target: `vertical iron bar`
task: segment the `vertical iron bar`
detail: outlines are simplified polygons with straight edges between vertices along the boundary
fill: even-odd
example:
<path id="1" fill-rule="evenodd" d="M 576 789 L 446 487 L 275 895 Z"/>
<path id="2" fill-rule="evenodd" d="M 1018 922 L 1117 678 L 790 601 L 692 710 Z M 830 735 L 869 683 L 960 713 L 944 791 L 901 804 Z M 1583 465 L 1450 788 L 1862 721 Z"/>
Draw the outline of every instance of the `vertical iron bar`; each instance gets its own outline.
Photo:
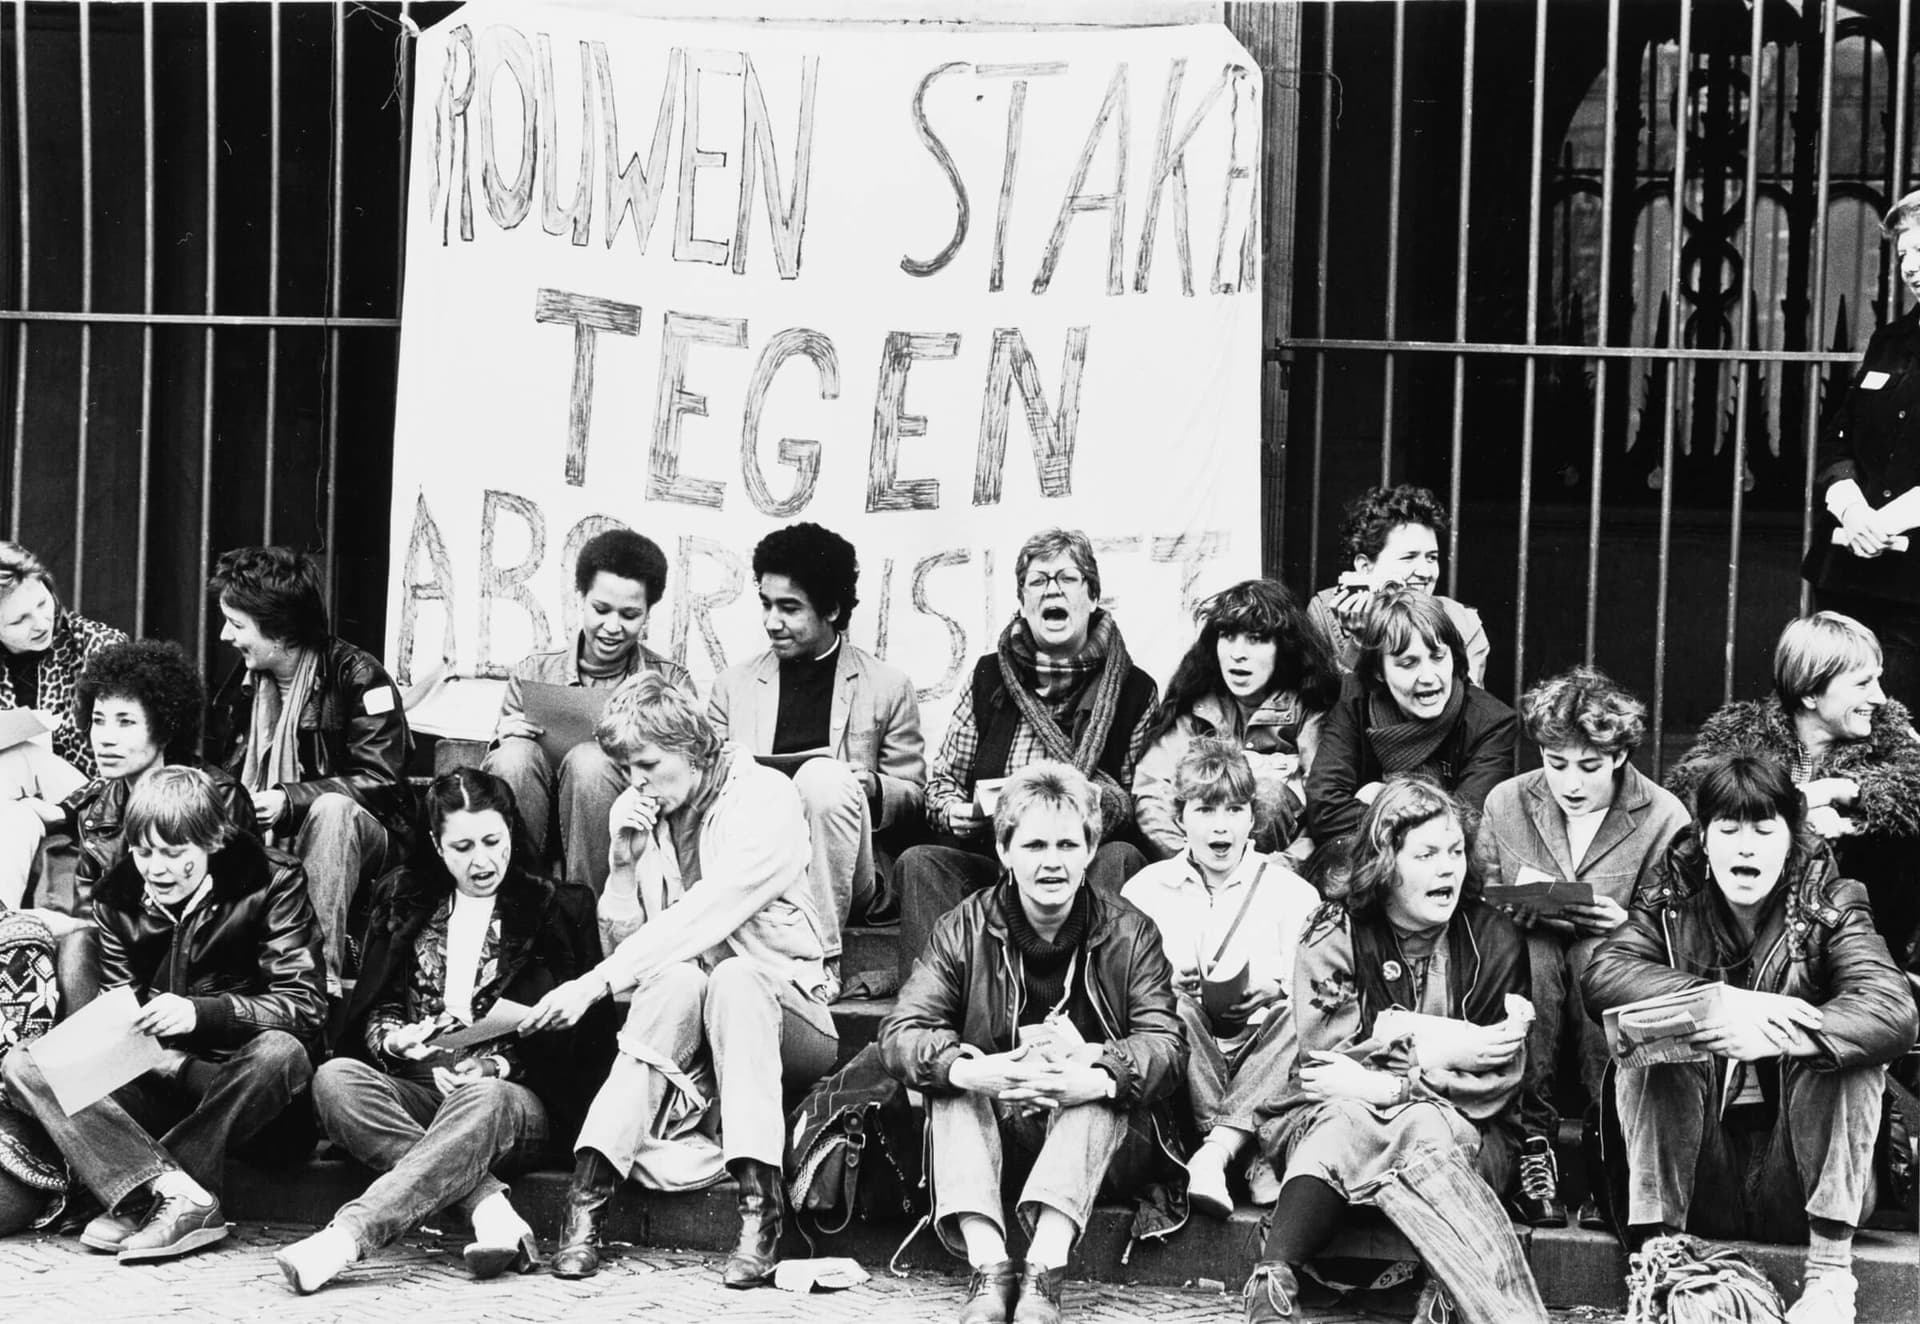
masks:
<path id="1" fill-rule="evenodd" d="M 1911 4 L 1905 3 L 1898 6 L 1898 29 L 1895 61 L 1893 135 L 1890 157 L 1889 204 L 1896 203 L 1904 194 L 1907 182 L 1907 145 L 1912 95 L 1910 50 L 1913 37 L 1912 31 L 1913 13 Z M 1905 291 L 1896 255 L 1890 264 L 1887 276 L 1887 297 L 1884 320 L 1891 321 L 1902 313 Z"/>
<path id="2" fill-rule="evenodd" d="M 1676 433 L 1675 405 L 1679 398 L 1679 360 L 1670 358 L 1667 364 L 1667 388 L 1664 408 L 1656 601 L 1652 758 L 1654 774 L 1658 778 L 1663 761 L 1664 703 L 1666 687 L 1667 626 Z M 1669 348 L 1681 348 L 1684 337 L 1684 321 L 1679 304 L 1684 232 L 1687 127 L 1692 49 L 1693 0 L 1682 0 L 1674 103 L 1676 116 L 1667 297 L 1669 310 Z"/>
<path id="3" fill-rule="evenodd" d="M 1467 341 L 1468 255 L 1471 203 L 1473 106 L 1478 7 L 1478 0 L 1466 0 L 1462 54 L 1462 103 L 1458 181 L 1457 230 L 1459 258 L 1456 275 L 1454 332 L 1456 341 Z M 1448 505 L 1450 520 L 1447 553 L 1447 593 L 1457 597 L 1464 433 L 1465 354 L 1454 354 Z"/>
<path id="4" fill-rule="evenodd" d="M 1746 436 L 1750 405 L 1750 375 L 1747 361 L 1737 359 L 1728 365 L 1736 372 L 1731 519 L 1729 539 L 1729 578 L 1724 659 L 1723 705 L 1733 700 L 1737 645 L 1738 609 L 1746 459 Z M 1754 5 L 1750 24 L 1748 116 L 1744 186 L 1744 215 L 1741 251 L 1743 286 L 1734 343 L 1741 351 L 1754 348 L 1748 337 L 1752 319 L 1746 314 L 1752 297 L 1757 206 L 1759 122 L 1758 74 L 1763 46 L 1764 6 Z"/>
<path id="5" fill-rule="evenodd" d="M 80 97 L 81 263 L 80 311 L 93 311 L 94 259 L 94 206 L 92 128 L 92 65 L 90 0 L 80 0 L 77 11 Z M 79 328 L 80 357 L 76 427 L 72 589 L 72 608 L 83 612 L 89 458 L 91 352 L 91 324 L 82 321 Z"/>
<path id="6" fill-rule="evenodd" d="M 1328 277 L 1331 171 L 1334 101 L 1334 47 L 1336 6 L 1329 5 L 1322 8 L 1320 155 L 1318 165 L 1318 208 L 1315 269 L 1316 309 L 1315 314 L 1316 338 L 1325 340 L 1328 333 Z M 1325 404 L 1327 373 L 1327 350 L 1314 350 L 1314 378 L 1312 440 L 1313 485 L 1310 498 L 1307 596 L 1311 595 L 1319 583 L 1318 567 L 1324 485 Z"/>
<path id="7" fill-rule="evenodd" d="M 206 264 L 204 298 L 205 312 L 210 316 L 216 311 L 217 261 L 218 143 L 217 38 L 215 5 L 207 5 L 205 17 L 206 68 L 205 145 L 205 241 Z M 209 324 L 203 334 L 202 415 L 200 465 L 198 552 L 197 574 L 206 575 L 211 563 L 211 512 L 214 428 L 215 328 Z M 196 593 L 196 659 L 202 675 L 207 671 L 208 599 L 204 592 Z"/>
<path id="8" fill-rule="evenodd" d="M 31 309 L 31 234 L 27 72 L 26 53 L 26 0 L 16 0 L 14 15 L 16 93 L 17 175 L 20 262 L 18 307 Z M 22 539 L 27 373 L 30 329 L 24 322 L 17 324 L 14 429 L 11 458 L 9 532 L 14 540 Z"/>
<path id="9" fill-rule="evenodd" d="M 1604 348 L 1611 340 L 1611 258 L 1616 186 L 1621 0 L 1608 0 L 1607 68 L 1604 122 L 1596 345 Z M 1591 444 L 1584 657 L 1590 666 L 1596 660 L 1602 500 L 1604 482 L 1606 401 L 1611 365 L 1604 357 L 1594 360 L 1594 406 Z"/>
<path id="10" fill-rule="evenodd" d="M 155 238 L 156 144 L 154 91 L 154 14 L 152 0 L 145 0 L 142 6 L 143 118 L 143 250 L 142 311 L 150 316 L 154 312 L 156 248 Z M 136 529 L 134 631 L 137 638 L 145 636 L 148 569 L 148 542 L 151 472 L 151 437 L 154 328 L 150 323 L 142 327 L 142 354 L 139 441 L 139 497 Z"/>
<path id="11" fill-rule="evenodd" d="M 398 187 L 397 210 L 400 237 L 395 250 L 394 308 L 396 317 L 403 304 L 406 263 L 407 201 L 410 184 L 412 83 L 411 75 L 416 51 L 415 30 L 411 17 L 412 0 L 401 0 L 399 13 L 403 31 L 400 40 L 406 43 L 398 61 Z M 396 333 L 395 341 L 396 355 L 398 350 L 398 337 Z"/>
<path id="12" fill-rule="evenodd" d="M 337 318 L 341 313 L 343 248 L 343 167 L 345 90 L 344 81 L 346 13 L 343 0 L 333 0 L 333 78 L 332 89 L 328 316 Z M 337 512 L 339 373 L 339 331 L 333 327 L 327 330 L 327 403 L 326 420 L 324 559 L 329 612 L 338 612 L 338 564 L 335 533 Z"/>
<path id="13" fill-rule="evenodd" d="M 1817 152 L 1816 210 L 1813 239 L 1813 268 L 1812 331 L 1808 347 L 1817 351 L 1826 347 L 1825 310 L 1831 157 L 1830 119 L 1833 96 L 1833 70 L 1836 35 L 1835 0 L 1824 0 L 1821 11 L 1823 27 L 1819 145 Z M 1821 365 L 1810 364 L 1805 393 L 1802 539 L 1801 548 L 1803 556 L 1811 542 L 1813 515 L 1811 506 L 1815 472 Z M 1800 609 L 1803 616 L 1811 607 L 1811 585 L 1801 580 Z"/>
<path id="14" fill-rule="evenodd" d="M 1539 298 L 1544 179 L 1544 113 L 1548 0 L 1536 0 L 1531 121 L 1530 176 L 1527 248 L 1526 345 L 1538 345 Z M 1530 355 L 1524 360 L 1514 653 L 1514 689 L 1516 700 L 1525 687 L 1525 658 L 1529 595 L 1530 545 L 1536 397 L 1538 360 Z"/>
<path id="15" fill-rule="evenodd" d="M 1384 312 L 1385 338 L 1390 341 L 1397 337 L 1397 285 L 1399 269 L 1400 205 L 1404 131 L 1406 16 L 1405 0 L 1394 0 L 1391 118 L 1389 145 L 1389 184 L 1385 305 Z M 1383 486 L 1391 483 L 1396 359 L 1391 349 L 1384 353 L 1380 482 Z"/>
<path id="16" fill-rule="evenodd" d="M 282 37 L 280 0 L 272 0 L 269 12 L 269 198 L 267 315 L 271 318 L 279 314 L 281 251 Z M 274 543 L 277 443 L 278 331 L 270 324 L 266 336 L 265 427 L 263 467 L 262 543 Z"/>

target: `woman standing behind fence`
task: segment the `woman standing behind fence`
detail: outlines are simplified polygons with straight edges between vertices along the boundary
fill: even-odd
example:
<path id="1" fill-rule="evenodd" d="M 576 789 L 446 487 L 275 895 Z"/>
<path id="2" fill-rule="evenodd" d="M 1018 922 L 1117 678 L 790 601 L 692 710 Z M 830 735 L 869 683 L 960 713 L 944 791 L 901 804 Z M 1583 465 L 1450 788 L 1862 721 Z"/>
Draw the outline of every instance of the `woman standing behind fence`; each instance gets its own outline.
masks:
<path id="1" fill-rule="evenodd" d="M 1885 651 L 1885 687 L 1895 697 L 1908 701 L 1920 679 L 1920 549 L 1907 545 L 1920 523 L 1920 311 L 1919 307 L 1874 332 L 1853 382 L 1832 414 L 1818 444 L 1813 494 L 1817 501 L 1812 539 L 1802 570 L 1821 609 L 1846 613 L 1873 629 Z M 1892 240 L 1902 282 L 1920 298 L 1920 190 L 1906 194 L 1886 215 L 1883 228 Z"/>

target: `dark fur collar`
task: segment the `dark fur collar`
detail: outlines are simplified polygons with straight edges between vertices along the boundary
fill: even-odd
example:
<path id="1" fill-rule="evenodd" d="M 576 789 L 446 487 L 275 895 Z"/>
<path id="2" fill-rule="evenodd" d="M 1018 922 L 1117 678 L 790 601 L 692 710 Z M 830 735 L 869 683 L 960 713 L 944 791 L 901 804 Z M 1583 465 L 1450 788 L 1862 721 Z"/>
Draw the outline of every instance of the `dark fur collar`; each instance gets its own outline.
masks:
<path id="1" fill-rule="evenodd" d="M 210 857 L 209 866 L 213 881 L 211 900 L 225 902 L 260 891 L 270 883 L 277 870 L 296 862 L 279 851 L 271 851 L 249 833 L 237 831 L 228 843 Z M 97 894 L 103 903 L 117 909 L 132 912 L 141 908 L 146 886 L 130 853 L 108 873 Z"/>

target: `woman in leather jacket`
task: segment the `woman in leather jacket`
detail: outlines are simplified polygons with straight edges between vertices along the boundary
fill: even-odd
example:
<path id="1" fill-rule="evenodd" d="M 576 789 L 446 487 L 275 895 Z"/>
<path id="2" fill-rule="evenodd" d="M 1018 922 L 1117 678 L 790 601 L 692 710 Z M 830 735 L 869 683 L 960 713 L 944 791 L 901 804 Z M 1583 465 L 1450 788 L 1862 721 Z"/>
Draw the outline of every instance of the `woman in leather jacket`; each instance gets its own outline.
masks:
<path id="1" fill-rule="evenodd" d="M 300 863 L 234 828 L 208 775 L 196 768 L 164 767 L 148 773 L 130 799 L 124 824 L 130 854 L 107 875 L 93 901 L 93 917 L 100 931 L 102 982 L 107 993 L 130 988 L 141 1004 L 131 1028 L 158 1041 L 168 1061 L 70 1116 L 30 1053 L 10 1053 L 0 1069 L 13 1107 L 30 1112 L 105 1210 L 81 1233 L 84 1245 L 134 1261 L 172 1258 L 220 1241 L 230 1232 L 219 1201 L 227 1152 L 269 1124 L 309 1082 L 326 1012 L 319 934 Z"/>
<path id="2" fill-rule="evenodd" d="M 1911 993 L 1874 927 L 1863 885 L 1840 876 L 1825 845 L 1805 830 L 1805 802 L 1779 762 L 1734 754 L 1701 769 L 1694 795 L 1694 825 L 1676 838 L 1655 878 L 1637 893 L 1627 919 L 1595 953 L 1581 981 L 1588 1011 L 1597 1018 L 1642 999 L 1720 985 L 1706 1020 L 1686 1041 L 1700 1059 L 1618 1067 L 1614 1090 L 1624 1137 L 1629 1239 L 1682 1230 L 1707 1237 L 1809 1242 L 1804 1297 L 1788 1317 L 1795 1323 L 1853 1318 L 1852 1236 L 1870 1210 L 1872 1156 L 1882 1108 L 1885 1066 L 1916 1043 L 1916 1009 Z"/>
<path id="3" fill-rule="evenodd" d="M 1057 1324 L 1068 1254 L 1100 1189 L 1130 1194 L 1143 1183 L 1156 1148 L 1153 1109 L 1182 1084 L 1187 1048 L 1158 931 L 1143 914 L 1085 884 L 1101 829 L 1100 797 L 1086 777 L 1067 764 L 1041 760 L 1016 773 L 1001 791 L 993 822 L 998 854 L 1009 880 L 969 897 L 937 922 L 879 1037 L 886 1068 L 927 1099 L 935 1230 L 949 1250 L 966 1255 L 974 1270 L 961 1324 Z M 1024 1266 L 1008 1259 L 1003 1222 L 1002 1159 L 1008 1146 L 1035 1156 L 1015 1209 L 1030 1235 Z"/>

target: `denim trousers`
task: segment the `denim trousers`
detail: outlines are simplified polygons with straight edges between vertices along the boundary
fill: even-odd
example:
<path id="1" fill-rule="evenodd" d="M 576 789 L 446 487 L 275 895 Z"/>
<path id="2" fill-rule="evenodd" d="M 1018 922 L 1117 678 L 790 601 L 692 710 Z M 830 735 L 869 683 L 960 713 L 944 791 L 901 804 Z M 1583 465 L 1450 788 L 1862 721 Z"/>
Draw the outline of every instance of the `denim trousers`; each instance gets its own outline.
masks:
<path id="1" fill-rule="evenodd" d="M 185 1054 L 176 1068 L 148 1073 L 69 1117 L 28 1051 L 10 1053 L 0 1069 L 12 1107 L 31 1113 L 67 1159 L 76 1177 L 110 1210 L 163 1173 L 178 1167 L 217 1197 L 222 1189 L 225 1162 L 231 1147 L 251 1138 L 281 1113 L 314 1076 L 306 1048 L 290 1034 L 267 1029 L 221 1060 Z M 165 1128 L 156 1142 L 153 1132 Z"/>
<path id="2" fill-rule="evenodd" d="M 904 983 L 938 920 L 971 894 L 996 884 L 1003 870 L 989 842 L 978 846 L 920 845 L 903 852 L 895 868 L 894 889 L 900 898 L 901 914 L 898 953 L 900 979 Z M 1145 866 L 1145 857 L 1130 843 L 1108 842 L 1099 847 L 1087 869 L 1085 883 L 1117 900 L 1126 881 Z"/>
<path id="3" fill-rule="evenodd" d="M 588 884 L 597 897 L 604 891 L 609 870 L 608 854 L 611 841 L 609 814 L 612 804 L 627 784 L 625 772 L 591 740 L 573 746 L 555 768 L 535 740 L 515 737 L 502 740 L 483 760 L 482 768 L 509 783 L 536 858 L 545 862 L 554 829 L 558 827 L 561 874 L 567 881 Z"/>
<path id="4" fill-rule="evenodd" d="M 1031 1165 L 1021 1185 L 1014 1212 L 1030 1235 L 1040 1206 L 1058 1210 L 1072 1220 L 1078 1237 L 1102 1188 L 1130 1190 L 1145 1173 L 1116 1170 L 1116 1160 L 1144 1170 L 1144 1146 L 1127 1146 L 1128 1136 L 1137 1129 L 1130 1114 L 1100 1101 L 1049 1111 L 1004 1105 L 979 1094 L 966 1093 L 926 1098 L 932 1157 L 935 1231 L 944 1245 L 957 1256 L 965 1253 L 957 1222 L 963 1214 L 986 1218 L 1004 1234 L 1004 1177 L 1008 1152 Z"/>
<path id="5" fill-rule="evenodd" d="M 311 900 L 322 931 L 328 995 L 339 996 L 346 955 L 351 905 L 358 890 L 383 871 L 390 844 L 386 828 L 358 802 L 343 794 L 329 791 L 314 800 L 295 835 L 291 849 L 304 863 Z"/>
<path id="6" fill-rule="evenodd" d="M 722 1147 L 726 1164 L 749 1158 L 779 1168 L 785 1156 L 785 1091 L 804 1089 L 833 1068 L 838 1048 L 837 1032 L 827 1005 L 809 998 L 772 968 L 749 957 L 733 956 L 706 972 L 689 962 L 656 970 L 635 988 L 611 1073 L 594 1098 L 574 1148 L 600 1151 L 621 1173 L 630 1173 L 650 1138 L 667 1083 L 693 1075 L 703 1053 L 710 1058 L 718 1101 Z"/>
<path id="7" fill-rule="evenodd" d="M 363 1254 L 388 1245 L 433 1212 L 453 1204 L 469 1215 L 484 1200 L 507 1189 L 499 1174 L 513 1175 L 532 1167 L 544 1154 L 550 1126 L 540 1098 L 523 1085 L 492 1078 L 475 1080 L 443 1095 L 430 1081 L 398 1078 L 358 1060 L 341 1058 L 326 1062 L 314 1077 L 314 1106 L 326 1135 L 360 1162 L 382 1175 L 333 1215 L 332 1225 L 349 1233 Z"/>
<path id="8" fill-rule="evenodd" d="M 1629 1171 L 1628 1222 L 1637 1225 L 1665 1224 L 1704 1236 L 1790 1243 L 1805 1240 L 1809 1216 L 1857 1226 L 1868 1212 L 1874 1189 L 1871 1161 L 1881 1115 L 1885 1076 L 1883 1066 L 1819 1072 L 1796 1058 L 1750 1064 L 1750 1070 L 1780 1071 L 1779 1112 L 1769 1131 L 1744 1137 L 1735 1135 L 1720 1119 L 1717 1104 L 1726 1077 L 1724 1059 L 1619 1070 L 1615 1088 Z"/>
<path id="9" fill-rule="evenodd" d="M 1554 1086 L 1563 1046 L 1571 1040 L 1578 1054 L 1579 1076 L 1589 1102 L 1599 1101 L 1608 1054 L 1603 1029 L 1586 1014 L 1579 990 L 1581 978 L 1601 937 L 1570 935 L 1537 926 L 1526 933 L 1535 1018 L 1529 1029 L 1520 1105 L 1522 1128 L 1528 1135 L 1556 1136 L 1560 1115 L 1554 1099 Z"/>
<path id="10" fill-rule="evenodd" d="M 1298 1048 L 1290 1006 L 1284 1003 L 1272 1008 L 1266 1020 L 1230 1053 L 1220 1047 L 1201 1002 L 1182 993 L 1175 996 L 1189 1047 L 1186 1077 L 1189 1100 L 1199 1134 L 1203 1139 L 1218 1125 L 1251 1134 L 1257 1129 L 1255 1119 L 1262 1103 L 1286 1090 L 1289 1065 Z"/>

